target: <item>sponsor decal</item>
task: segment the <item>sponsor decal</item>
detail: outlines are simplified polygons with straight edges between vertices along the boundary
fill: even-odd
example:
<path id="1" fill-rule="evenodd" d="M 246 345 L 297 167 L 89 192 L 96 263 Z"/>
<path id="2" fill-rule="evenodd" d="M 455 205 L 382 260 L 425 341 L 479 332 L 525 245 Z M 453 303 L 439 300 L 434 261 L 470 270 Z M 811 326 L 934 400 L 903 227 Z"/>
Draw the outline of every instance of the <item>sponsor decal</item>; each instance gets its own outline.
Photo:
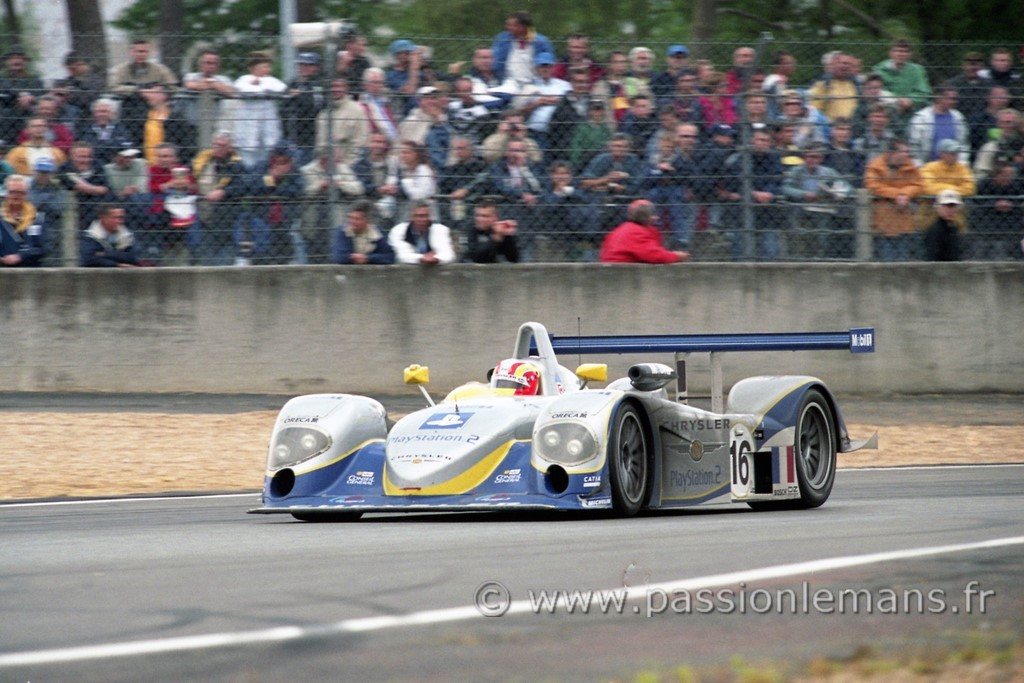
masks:
<path id="1" fill-rule="evenodd" d="M 318 422 L 318 416 L 297 416 L 285 418 L 283 421 L 284 424 L 315 423 Z"/>
<path id="2" fill-rule="evenodd" d="M 472 417 L 473 413 L 438 413 L 430 417 L 421 427 L 421 429 L 457 429 L 462 427 Z"/>
<path id="3" fill-rule="evenodd" d="M 570 410 L 566 411 L 561 411 L 550 414 L 551 419 L 584 419 L 588 417 L 588 413 L 584 411 L 573 411 Z"/>
<path id="4" fill-rule="evenodd" d="M 413 464 L 421 464 L 424 462 L 450 462 L 454 459 L 452 455 L 433 453 L 434 454 L 412 453 L 403 454 L 389 455 L 388 460 L 392 462 L 409 462 Z"/>
<path id="5" fill-rule="evenodd" d="M 439 434 L 414 434 L 416 435 L 398 436 L 393 436 L 389 438 L 389 444 L 399 445 L 410 443 L 437 442 L 454 442 L 475 443 L 481 439 L 479 435 Z"/>
<path id="6" fill-rule="evenodd" d="M 712 429 L 729 429 L 731 425 L 731 420 L 727 418 L 698 418 L 694 419 L 681 419 L 671 420 L 661 426 L 666 429 L 673 431 L 692 431 Z"/>
<path id="7" fill-rule="evenodd" d="M 612 507 L 612 502 L 610 497 L 586 498 L 582 496 L 578 497 L 580 503 L 584 508 L 597 509 L 607 509 Z"/>
<path id="8" fill-rule="evenodd" d="M 719 484 L 722 480 L 722 472 L 720 466 L 716 466 L 712 469 L 698 469 L 690 468 L 683 470 L 671 470 L 669 477 L 670 486 L 675 489 L 679 489 L 684 492 L 690 489 L 702 489 Z"/>
<path id="9" fill-rule="evenodd" d="M 521 480 L 521 468 L 516 468 L 514 469 L 507 469 L 495 477 L 494 482 L 496 484 L 502 484 L 519 483 Z"/>
<path id="10" fill-rule="evenodd" d="M 596 487 L 600 486 L 601 482 L 601 475 L 585 475 L 583 481 L 583 487 Z"/>
<path id="11" fill-rule="evenodd" d="M 698 440 L 694 440 L 690 445 L 689 452 L 691 459 L 696 462 L 700 461 L 704 454 L 704 447 L 702 442 Z"/>
<path id="12" fill-rule="evenodd" d="M 348 476 L 346 483 L 350 485 L 362 485 L 369 486 L 374 484 L 374 472 L 370 471 L 359 471 Z"/>

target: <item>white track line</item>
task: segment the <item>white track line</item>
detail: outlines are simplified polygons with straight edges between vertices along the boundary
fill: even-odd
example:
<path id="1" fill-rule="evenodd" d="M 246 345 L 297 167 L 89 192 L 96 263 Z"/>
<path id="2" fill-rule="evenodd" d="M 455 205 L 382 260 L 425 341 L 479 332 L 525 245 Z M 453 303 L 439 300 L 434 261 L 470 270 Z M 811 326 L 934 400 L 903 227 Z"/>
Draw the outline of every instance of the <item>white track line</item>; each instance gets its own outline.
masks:
<path id="1" fill-rule="evenodd" d="M 960 469 L 988 469 L 1005 467 L 1009 468 L 1018 467 L 1024 467 L 1024 463 L 975 463 L 973 464 L 948 464 L 914 465 L 874 466 L 846 467 L 839 467 L 836 469 L 837 473 L 846 472 L 881 471 L 886 471 L 931 470 Z"/>
<path id="2" fill-rule="evenodd" d="M 234 498 L 249 498 L 254 499 L 261 495 L 257 492 L 251 493 L 215 494 L 205 494 L 170 496 L 155 496 L 151 497 L 141 496 L 59 501 L 42 501 L 19 503 L 0 503 L 0 511 L 10 508 L 85 505 L 120 503 L 170 501 L 182 501 Z"/>
<path id="3" fill-rule="evenodd" d="M 474 605 L 417 612 L 404 615 L 351 619 L 314 626 L 287 626 L 258 630 L 230 632 L 11 653 L 0 655 L 0 667 L 43 665 L 69 662 L 282 642 L 338 634 L 366 632 L 485 618 Z M 608 589 L 626 592 L 627 599 L 634 600 L 644 597 L 653 591 L 689 591 L 829 571 L 844 568 L 1024 544 L 1024 535 L 963 544 L 927 547 L 869 554 L 837 557 L 631 587 Z M 523 614 L 534 610 L 529 600 L 518 600 L 511 603 L 507 614 Z"/>

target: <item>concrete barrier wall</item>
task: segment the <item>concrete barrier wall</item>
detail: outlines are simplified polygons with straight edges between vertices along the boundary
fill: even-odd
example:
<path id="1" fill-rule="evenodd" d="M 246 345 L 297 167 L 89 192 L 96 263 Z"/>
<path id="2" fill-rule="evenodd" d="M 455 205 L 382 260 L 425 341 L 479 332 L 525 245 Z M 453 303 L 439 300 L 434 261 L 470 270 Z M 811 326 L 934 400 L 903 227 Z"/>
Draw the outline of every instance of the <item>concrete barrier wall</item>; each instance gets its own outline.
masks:
<path id="1" fill-rule="evenodd" d="M 577 265 L 410 267 L 287 267 L 195 269 L 5 271 L 0 274 L 0 388 L 9 391 L 167 391 L 300 393 L 322 391 L 402 393 L 401 369 L 412 361 L 430 365 L 435 394 L 469 379 L 481 379 L 496 360 L 511 353 L 515 329 L 525 320 L 539 320 L 554 334 L 576 334 L 578 320 L 584 334 L 821 331 L 873 325 L 877 330 L 877 353 L 853 356 L 843 351 L 728 355 L 725 360 L 726 384 L 751 374 L 806 373 L 820 376 L 839 392 L 1024 392 L 1024 263 L 810 265 L 692 264 L 669 267 Z M 637 357 L 584 358 L 609 362 L 611 374 L 620 376 Z M 691 384 L 707 386 L 706 357 L 694 357 Z M 576 357 L 562 361 L 574 368 Z"/>

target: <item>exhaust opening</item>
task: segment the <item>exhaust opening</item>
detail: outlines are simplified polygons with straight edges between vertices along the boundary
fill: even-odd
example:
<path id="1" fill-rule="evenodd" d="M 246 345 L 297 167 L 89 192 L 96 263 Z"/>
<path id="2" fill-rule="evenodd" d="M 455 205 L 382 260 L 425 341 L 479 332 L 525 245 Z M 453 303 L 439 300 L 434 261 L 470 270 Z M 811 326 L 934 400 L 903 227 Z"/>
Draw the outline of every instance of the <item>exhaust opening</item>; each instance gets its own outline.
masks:
<path id="1" fill-rule="evenodd" d="M 275 473 L 270 483 L 270 492 L 272 497 L 278 498 L 287 496 L 293 490 L 296 479 L 294 471 L 290 468 L 286 468 Z"/>
<path id="2" fill-rule="evenodd" d="M 565 469 L 558 465 L 553 465 L 547 469 L 545 476 L 545 483 L 549 491 L 554 494 L 561 494 L 565 492 L 569 485 L 569 476 Z"/>

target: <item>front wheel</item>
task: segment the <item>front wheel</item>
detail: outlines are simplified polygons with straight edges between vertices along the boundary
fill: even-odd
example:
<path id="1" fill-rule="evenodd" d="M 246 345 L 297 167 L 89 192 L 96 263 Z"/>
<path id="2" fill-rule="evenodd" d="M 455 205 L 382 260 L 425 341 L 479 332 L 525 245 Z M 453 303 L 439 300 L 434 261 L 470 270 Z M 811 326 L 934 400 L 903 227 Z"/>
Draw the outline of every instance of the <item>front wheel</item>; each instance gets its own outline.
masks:
<path id="1" fill-rule="evenodd" d="M 292 516 L 299 521 L 314 523 L 323 523 L 352 522 L 356 521 L 362 516 L 362 512 L 354 511 L 333 511 L 331 512 L 291 512 Z"/>
<path id="2" fill-rule="evenodd" d="M 636 408 L 628 404 L 620 407 L 616 414 L 610 435 L 608 453 L 608 465 L 611 487 L 613 507 L 620 516 L 634 516 L 647 500 L 652 462 L 652 456 L 642 419 Z"/>

